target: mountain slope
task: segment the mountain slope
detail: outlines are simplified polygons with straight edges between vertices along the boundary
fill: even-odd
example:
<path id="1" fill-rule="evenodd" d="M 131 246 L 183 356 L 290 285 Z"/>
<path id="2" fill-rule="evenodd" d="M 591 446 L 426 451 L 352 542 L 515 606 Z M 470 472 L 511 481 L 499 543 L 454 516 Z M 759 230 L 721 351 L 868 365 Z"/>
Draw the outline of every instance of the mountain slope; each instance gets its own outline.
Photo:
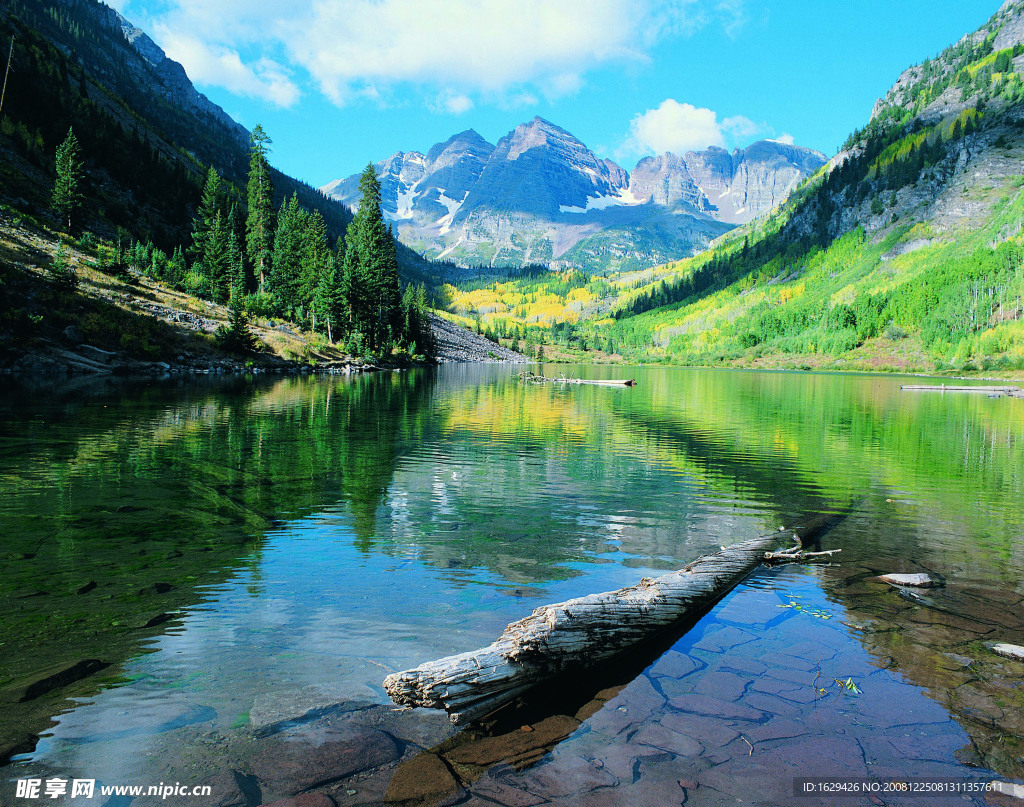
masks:
<path id="1" fill-rule="evenodd" d="M 119 14 L 96 0 L 9 0 L 0 11 L 0 34 L 6 43 L 14 35 L 14 64 L 4 102 L 0 145 L 7 157 L 0 181 L 0 193 L 21 209 L 43 215 L 47 208 L 54 151 L 72 126 L 81 145 L 87 173 L 85 192 L 89 199 L 87 227 L 105 236 L 115 236 L 117 228 L 165 247 L 187 242 L 193 213 L 207 165 L 216 167 L 223 177 L 243 190 L 248 166 L 248 132 L 193 87 L 180 64 L 169 59 L 153 41 Z M 278 201 L 296 193 L 305 207 L 319 210 L 335 234 L 343 232 L 351 216 L 348 210 L 310 187 L 276 171 L 273 176 Z"/>
<path id="2" fill-rule="evenodd" d="M 906 70 L 875 107 L 870 121 L 850 138 L 843 150 L 775 214 L 725 235 L 708 254 L 659 271 L 670 278 L 664 285 L 642 287 L 618 302 L 617 322 L 593 326 L 637 354 L 689 363 L 791 364 L 803 366 L 927 369 L 1024 368 L 1024 159 L 1024 2 L 1008 0 L 986 24 L 933 59 Z"/>
<path id="3" fill-rule="evenodd" d="M 876 105 L 872 117 L 829 163 L 800 185 L 780 207 L 719 237 L 706 252 L 675 263 L 596 277 L 577 272 L 528 277 L 488 286 L 479 283 L 448 290 L 449 311 L 498 332 L 526 338 L 528 343 L 593 348 L 631 360 L 720 365 L 962 372 L 969 369 L 1021 374 L 1024 363 L 1024 1 L 1010 0 L 983 26 L 925 63 L 908 69 Z M 650 183 L 664 199 L 694 197 L 693 186 L 671 178 L 673 164 L 685 159 L 700 189 L 744 162 L 721 151 L 709 151 L 701 169 L 690 156 L 643 161 L 633 173 L 634 189 Z M 740 195 L 722 209 L 738 211 Z"/>
<path id="4" fill-rule="evenodd" d="M 193 87 L 181 65 L 168 57 L 147 35 L 115 11 L 96 0 L 8 0 L 0 6 L 0 36 L 6 44 L 14 35 L 13 66 L 0 119 L 0 199 L 19 211 L 47 217 L 55 150 L 72 126 L 81 145 L 85 166 L 86 228 L 103 238 L 151 241 L 165 250 L 190 241 L 191 225 L 208 165 L 235 187 L 228 192 L 243 205 L 249 158 L 249 133 Z M 304 183 L 271 168 L 276 205 L 295 194 L 304 208 L 319 211 L 333 237 L 342 235 L 351 220 L 351 210 Z M 407 280 L 434 282 L 446 272 L 399 243 L 399 269 Z"/>
<path id="5" fill-rule="evenodd" d="M 376 165 L 383 187 L 383 205 L 403 241 L 427 255 L 452 261 L 459 265 L 547 263 L 556 269 L 575 267 L 598 273 L 650 267 L 671 258 L 687 256 L 705 248 L 713 238 L 777 205 L 802 180 L 825 162 L 823 154 L 768 140 L 731 154 L 721 149 L 643 159 L 630 174 L 611 161 L 600 159 L 572 134 L 538 117 L 517 127 L 493 146 L 470 129 L 423 153 L 398 153 Z M 321 191 L 348 204 L 357 204 L 358 176 L 325 184 Z"/>

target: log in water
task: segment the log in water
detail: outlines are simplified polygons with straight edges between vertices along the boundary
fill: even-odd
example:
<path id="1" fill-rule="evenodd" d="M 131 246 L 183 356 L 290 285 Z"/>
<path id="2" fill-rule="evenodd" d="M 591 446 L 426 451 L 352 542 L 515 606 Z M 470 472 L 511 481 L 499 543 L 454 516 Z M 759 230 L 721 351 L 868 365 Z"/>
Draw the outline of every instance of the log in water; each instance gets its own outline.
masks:
<path id="1" fill-rule="evenodd" d="M 1024 390 L 1016 386 L 986 386 L 978 385 L 968 386 L 944 384 L 940 385 L 901 385 L 901 391 L 955 392 L 961 392 L 981 394 L 998 397 L 1004 395 L 1017 398 L 1024 398 Z"/>
<path id="2" fill-rule="evenodd" d="M 566 377 L 563 373 L 557 378 L 548 378 L 540 374 L 536 374 L 531 371 L 525 371 L 518 374 L 518 378 L 525 383 L 537 384 L 550 383 L 573 384 L 608 386 L 620 387 L 624 386 L 629 387 L 637 386 L 636 379 L 585 379 L 573 377 Z"/>
<path id="3" fill-rule="evenodd" d="M 573 668 L 588 666 L 611 657 L 687 617 L 709 608 L 760 563 L 766 551 L 779 540 L 776 534 L 742 542 L 697 559 L 682 570 L 615 591 L 589 595 L 536 609 L 530 616 L 509 625 L 495 643 L 481 649 L 426 663 L 414 669 L 389 675 L 384 681 L 385 690 L 397 704 L 445 709 L 455 724 L 487 715 L 539 683 Z"/>

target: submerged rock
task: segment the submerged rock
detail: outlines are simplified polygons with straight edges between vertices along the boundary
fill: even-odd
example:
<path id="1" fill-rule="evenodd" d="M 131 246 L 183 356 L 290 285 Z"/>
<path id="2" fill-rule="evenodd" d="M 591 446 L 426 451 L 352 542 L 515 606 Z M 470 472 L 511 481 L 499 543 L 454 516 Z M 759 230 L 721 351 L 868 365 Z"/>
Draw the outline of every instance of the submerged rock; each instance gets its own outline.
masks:
<path id="1" fill-rule="evenodd" d="M 404 802 L 427 803 L 434 804 L 439 800 L 460 792 L 462 788 L 458 781 L 438 755 L 429 752 L 423 752 L 401 764 L 396 770 L 389 783 L 383 800 L 389 803 Z"/>
<path id="2" fill-rule="evenodd" d="M 257 697 L 249 714 L 250 726 L 256 735 L 267 735 L 287 724 L 312 719 L 330 711 L 343 710 L 353 711 L 374 704 L 376 694 L 367 686 L 348 685 L 331 687 L 312 685 L 298 690 L 266 693 Z"/>
<path id="3" fill-rule="evenodd" d="M 507 762 L 514 767 L 522 767 L 540 758 L 548 749 L 568 736 L 580 726 L 580 721 L 566 715 L 553 715 L 533 725 L 531 732 L 513 731 L 505 734 L 468 741 L 445 753 L 446 758 L 456 766 L 469 766 L 473 768 L 486 768 L 500 762 Z"/>
<path id="4" fill-rule="evenodd" d="M 306 793 L 297 795 L 293 797 L 277 801 L 264 805 L 264 807 L 335 807 L 336 802 L 327 795 L 322 793 Z"/>
<path id="5" fill-rule="evenodd" d="M 97 659 L 85 659 L 69 665 L 54 668 L 37 673 L 27 680 L 0 690 L 0 702 L 15 703 L 32 700 L 54 690 L 87 677 L 107 667 L 107 664 Z"/>
<path id="6" fill-rule="evenodd" d="M 250 771 L 271 793 L 285 795 L 294 794 L 393 762 L 399 758 L 400 752 L 393 738 L 384 732 L 373 729 L 350 727 L 310 740 L 280 734 L 271 739 L 260 741 L 261 745 L 250 761 Z"/>
<path id="7" fill-rule="evenodd" d="M 877 580 L 898 586 L 911 586 L 925 588 L 937 587 L 941 585 L 941 582 L 937 581 L 925 573 L 895 573 L 891 574 L 881 575 L 876 578 Z"/>

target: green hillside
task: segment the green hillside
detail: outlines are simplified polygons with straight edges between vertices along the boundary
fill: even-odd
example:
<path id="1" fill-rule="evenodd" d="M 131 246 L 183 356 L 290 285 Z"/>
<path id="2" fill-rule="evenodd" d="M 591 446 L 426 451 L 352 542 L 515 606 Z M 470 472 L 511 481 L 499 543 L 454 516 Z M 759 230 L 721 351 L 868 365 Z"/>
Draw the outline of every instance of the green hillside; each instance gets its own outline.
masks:
<path id="1" fill-rule="evenodd" d="M 642 273 L 625 272 L 601 278 L 559 276 L 452 291 L 450 311 L 537 342 L 552 341 L 611 350 L 629 360 L 666 361 L 678 364 L 915 370 L 1024 370 L 1024 198 L 1024 3 L 1007 1 L 985 26 L 921 65 L 908 69 L 879 103 L 866 127 L 851 136 L 841 152 L 775 211 L 720 238 L 699 256 Z M 573 287 L 560 296 L 544 296 L 541 282 L 552 288 L 568 283 Z"/>

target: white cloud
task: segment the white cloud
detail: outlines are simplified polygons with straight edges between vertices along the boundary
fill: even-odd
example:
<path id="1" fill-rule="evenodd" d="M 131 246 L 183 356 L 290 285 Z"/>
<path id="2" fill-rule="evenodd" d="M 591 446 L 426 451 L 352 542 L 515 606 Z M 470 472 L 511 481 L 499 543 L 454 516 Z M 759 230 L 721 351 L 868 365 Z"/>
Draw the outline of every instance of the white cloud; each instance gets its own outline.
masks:
<path id="1" fill-rule="evenodd" d="M 774 139 L 778 142 L 787 145 L 794 145 L 795 139 L 793 135 L 788 133 L 784 133 Z"/>
<path id="2" fill-rule="evenodd" d="M 428 103 L 428 107 L 435 113 L 444 113 L 458 115 L 465 113 L 474 107 L 474 102 L 468 95 L 447 89 L 439 93 L 435 99 Z"/>
<path id="3" fill-rule="evenodd" d="M 730 140 L 744 140 L 749 138 L 764 131 L 764 127 L 743 116 L 733 116 L 723 119 L 721 126 L 722 130 L 728 134 Z"/>
<path id="4" fill-rule="evenodd" d="M 519 97 L 559 98 L 579 91 L 589 70 L 608 63 L 626 65 L 648 62 L 648 49 L 669 35 L 687 35 L 710 23 L 727 25 L 745 0 L 526 0 L 510 3 L 506 0 L 246 0 L 166 0 L 158 17 L 136 22 L 149 28 L 170 56 L 182 62 L 193 79 L 287 106 L 299 95 L 295 70 L 304 71 L 327 97 L 340 105 L 353 98 L 386 97 L 402 84 L 435 90 L 421 93 L 429 107 L 445 92 L 453 112 L 464 111 L 480 97 L 506 105 Z M 127 5 L 133 0 L 113 0 Z"/>
<path id="5" fill-rule="evenodd" d="M 723 22 L 725 32 L 731 39 L 735 39 L 747 22 L 747 17 L 745 7 L 745 0 L 719 0 L 716 7 L 719 16 Z"/>
<path id="6" fill-rule="evenodd" d="M 666 99 L 658 107 L 636 115 L 630 123 L 630 138 L 637 150 L 658 153 L 669 151 L 679 154 L 712 146 L 725 146 L 725 140 L 715 112 L 707 108 L 699 108 L 687 103 L 680 103 L 672 99 Z"/>
<path id="7" fill-rule="evenodd" d="M 298 100 L 300 93 L 298 86 L 289 78 L 283 67 L 270 58 L 262 57 L 246 64 L 237 51 L 223 46 L 212 45 L 196 37 L 166 29 L 159 25 L 153 32 L 169 57 L 184 64 L 191 79 L 198 83 L 219 86 L 240 95 L 262 99 L 280 107 L 290 107 Z"/>
<path id="8" fill-rule="evenodd" d="M 710 146 L 725 147 L 747 139 L 763 131 L 764 127 L 743 116 L 732 116 L 719 121 L 717 113 L 711 109 L 680 102 L 670 98 L 665 100 L 657 107 L 635 115 L 630 123 L 628 135 L 616 153 L 621 158 L 646 154 L 660 154 L 668 151 L 681 155 L 688 151 L 704 150 Z"/>
<path id="9" fill-rule="evenodd" d="M 540 83 L 549 94 L 578 88 L 583 70 L 608 60 L 641 58 L 629 41 L 639 0 L 563 0 L 557 4 L 542 0 L 523 0 L 511 6 L 506 0 L 358 0 L 342 3 L 313 0 L 308 18 L 287 25 L 284 39 L 294 60 L 306 67 L 328 97 L 341 102 L 360 84 L 408 82 L 456 86 L 466 91 L 495 93 L 516 85 Z"/>

